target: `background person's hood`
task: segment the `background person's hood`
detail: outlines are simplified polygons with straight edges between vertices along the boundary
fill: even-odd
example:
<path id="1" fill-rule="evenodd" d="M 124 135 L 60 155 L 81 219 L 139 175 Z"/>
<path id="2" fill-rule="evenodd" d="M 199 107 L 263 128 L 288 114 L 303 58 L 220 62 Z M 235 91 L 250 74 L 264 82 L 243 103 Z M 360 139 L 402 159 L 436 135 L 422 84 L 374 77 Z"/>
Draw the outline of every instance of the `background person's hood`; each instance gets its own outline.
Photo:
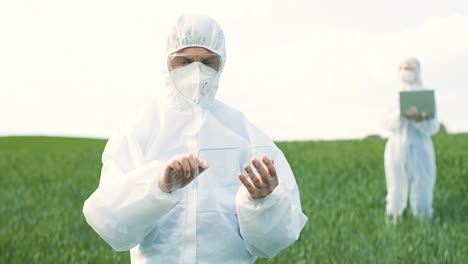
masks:
<path id="1" fill-rule="evenodd" d="M 423 89 L 423 87 L 421 75 L 421 66 L 419 60 L 413 57 L 409 57 L 402 60 L 402 63 L 406 62 L 410 65 L 415 69 L 416 79 L 414 83 L 412 84 L 408 84 L 402 81 L 403 85 L 402 90 L 406 91 L 413 90 L 418 90 Z"/>

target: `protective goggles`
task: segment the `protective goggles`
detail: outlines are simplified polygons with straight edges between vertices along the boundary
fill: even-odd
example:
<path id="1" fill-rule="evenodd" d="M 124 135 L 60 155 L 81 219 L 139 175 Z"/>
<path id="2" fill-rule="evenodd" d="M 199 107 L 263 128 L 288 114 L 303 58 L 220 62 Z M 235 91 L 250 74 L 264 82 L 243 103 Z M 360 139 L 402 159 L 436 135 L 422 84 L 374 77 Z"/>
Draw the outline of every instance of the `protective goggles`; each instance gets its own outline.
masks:
<path id="1" fill-rule="evenodd" d="M 168 67 L 170 71 L 187 66 L 194 62 L 200 62 L 209 67 L 217 71 L 218 71 L 221 61 L 221 56 L 215 53 L 199 54 L 189 54 L 176 53 L 169 55 L 168 62 Z"/>

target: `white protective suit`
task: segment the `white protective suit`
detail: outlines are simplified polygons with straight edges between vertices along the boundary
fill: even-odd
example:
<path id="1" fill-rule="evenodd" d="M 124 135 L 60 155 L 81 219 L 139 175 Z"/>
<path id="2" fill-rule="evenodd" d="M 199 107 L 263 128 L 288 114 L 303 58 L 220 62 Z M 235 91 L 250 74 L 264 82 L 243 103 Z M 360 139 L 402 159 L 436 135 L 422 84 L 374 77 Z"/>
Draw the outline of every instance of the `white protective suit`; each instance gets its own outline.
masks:
<path id="1" fill-rule="evenodd" d="M 185 15 L 180 17 L 169 35 L 167 50 L 167 55 L 184 48 L 193 46 L 206 48 L 222 56 L 222 65 L 210 90 L 202 92 L 199 104 L 191 102 L 174 88 L 170 73 L 166 71 L 168 95 L 164 100 L 156 99 L 135 118 L 121 126 L 109 139 L 102 157 L 103 165 L 99 187 L 85 202 L 83 210 L 87 222 L 103 239 L 117 251 L 131 250 L 131 263 L 179 263 L 183 264 L 198 263 L 253 263 L 258 256 L 271 258 L 298 239 L 307 219 L 302 212 L 298 188 L 293 174 L 284 155 L 265 134 L 250 123 L 243 114 L 214 99 L 218 86 L 219 77 L 226 59 L 225 45 L 223 31 L 215 21 L 208 17 L 196 15 Z M 251 199 L 238 177 L 244 165 L 248 163 L 251 152 L 247 149 L 238 152 L 231 162 L 212 162 L 209 168 L 188 185 L 171 193 L 162 192 L 157 184 L 168 160 L 177 154 L 186 153 L 197 154 L 198 149 L 211 148 L 266 145 L 274 146 L 273 156 L 279 179 L 279 185 L 269 196 L 256 200 Z"/>
<path id="2" fill-rule="evenodd" d="M 386 128 L 392 133 L 387 142 L 384 155 L 387 190 L 386 204 L 386 215 L 396 217 L 401 215 L 406 207 L 408 194 L 409 193 L 412 213 L 418 217 L 423 218 L 431 218 L 433 213 L 432 205 L 433 193 L 436 175 L 436 169 L 434 148 L 431 139 L 431 135 L 438 133 L 439 125 L 437 118 L 437 112 L 433 119 L 426 119 L 420 122 L 400 116 L 399 103 L 395 99 L 395 108 L 386 120 Z M 411 84 L 403 82 L 403 91 L 424 89 L 422 85 L 420 74 L 420 64 L 414 57 L 404 60 L 416 69 L 416 81 Z"/>

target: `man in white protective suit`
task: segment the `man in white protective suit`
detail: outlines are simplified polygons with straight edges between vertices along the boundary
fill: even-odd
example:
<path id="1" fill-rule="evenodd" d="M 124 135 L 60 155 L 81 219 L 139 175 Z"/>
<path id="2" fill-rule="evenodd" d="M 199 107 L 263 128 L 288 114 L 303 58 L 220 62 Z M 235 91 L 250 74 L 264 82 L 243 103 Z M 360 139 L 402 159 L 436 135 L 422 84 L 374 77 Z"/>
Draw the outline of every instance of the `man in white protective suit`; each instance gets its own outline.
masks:
<path id="1" fill-rule="evenodd" d="M 167 44 L 166 84 L 168 93 L 167 97 L 155 99 L 135 117 L 125 123 L 110 137 L 102 156 L 103 166 L 98 188 L 85 202 L 83 212 L 88 223 L 112 248 L 118 251 L 131 250 L 131 263 L 178 263 L 182 264 L 199 263 L 253 263 L 257 257 L 271 258 L 297 240 L 308 218 L 302 212 L 298 188 L 292 171 L 285 157 L 269 137 L 250 123 L 242 113 L 216 100 L 219 79 L 226 61 L 225 38 L 220 25 L 210 17 L 199 15 L 182 15 L 171 29 Z M 196 154 L 202 149 L 244 147 L 229 153 L 228 158 L 220 152 L 218 159 L 206 160 Z M 271 155 L 251 159 L 252 151 L 251 146 L 271 146 Z"/>
<path id="2" fill-rule="evenodd" d="M 434 118 L 426 118 L 426 114 L 418 112 L 418 108 L 412 107 L 402 118 L 398 105 L 396 105 L 394 111 L 389 116 L 386 121 L 386 127 L 392 133 L 387 142 L 384 155 L 387 190 L 386 205 L 386 214 L 389 220 L 396 222 L 398 217 L 401 215 L 406 207 L 408 194 L 412 213 L 419 218 L 424 219 L 432 218 L 433 213 L 432 203 L 433 197 L 433 192 L 436 176 L 436 168 L 434 148 L 431 140 L 431 136 L 439 131 L 439 125 L 436 113 Z M 399 71 L 401 80 L 403 83 L 402 91 L 420 90 L 425 89 L 422 84 L 421 77 L 421 69 L 419 61 L 414 58 L 407 58 L 400 65 Z"/>

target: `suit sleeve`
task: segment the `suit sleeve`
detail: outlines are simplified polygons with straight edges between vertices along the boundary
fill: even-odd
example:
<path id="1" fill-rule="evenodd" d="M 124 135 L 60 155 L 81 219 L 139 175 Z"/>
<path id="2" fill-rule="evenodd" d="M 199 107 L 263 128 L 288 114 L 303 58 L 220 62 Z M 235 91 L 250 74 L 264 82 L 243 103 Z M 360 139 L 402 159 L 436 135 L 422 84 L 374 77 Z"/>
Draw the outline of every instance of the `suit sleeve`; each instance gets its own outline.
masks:
<path id="1" fill-rule="evenodd" d="M 275 147 L 275 154 L 273 157 L 278 175 L 279 179 L 279 184 L 275 190 L 265 198 L 257 199 L 251 199 L 245 187 L 241 186 L 236 197 L 236 208 L 238 216 L 241 234 L 248 250 L 253 255 L 269 258 L 272 258 L 282 250 L 288 247 L 299 238 L 301 231 L 308 220 L 302 211 L 301 206 L 298 188 L 292 171 L 286 159 L 281 151 Z"/>
<path id="2" fill-rule="evenodd" d="M 156 160 L 145 163 L 138 162 L 138 145 L 132 138 L 122 131 L 119 131 L 111 137 L 107 144 L 102 157 L 103 164 L 99 186 L 91 196 L 84 203 L 83 212 L 87 222 L 114 250 L 121 251 L 129 250 L 140 243 L 144 238 L 155 226 L 158 220 L 177 205 L 178 199 L 175 193 L 163 193 L 158 186 L 159 178 L 165 167 L 165 162 Z"/>
<path id="3" fill-rule="evenodd" d="M 392 103 L 388 109 L 386 116 L 385 116 L 383 125 L 386 130 L 392 133 L 396 133 L 399 131 L 403 121 L 403 119 L 400 114 L 399 103 L 399 102 L 398 98 L 394 98 Z"/>

